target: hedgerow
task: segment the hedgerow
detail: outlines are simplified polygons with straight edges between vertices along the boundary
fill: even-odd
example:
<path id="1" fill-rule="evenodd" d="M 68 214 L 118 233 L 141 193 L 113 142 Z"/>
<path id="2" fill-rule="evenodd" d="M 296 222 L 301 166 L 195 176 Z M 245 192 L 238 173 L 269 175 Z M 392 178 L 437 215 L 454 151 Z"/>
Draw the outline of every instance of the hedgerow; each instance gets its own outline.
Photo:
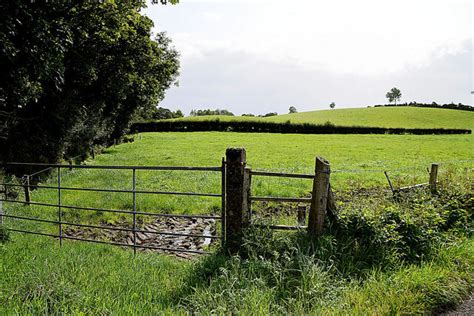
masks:
<path id="1" fill-rule="evenodd" d="M 131 133 L 144 132 L 194 132 L 211 131 L 234 132 L 263 133 L 284 133 L 307 134 L 413 134 L 418 135 L 441 134 L 470 134 L 472 130 L 464 129 L 423 128 L 395 128 L 373 127 L 351 126 L 337 126 L 329 122 L 325 124 L 295 123 L 291 123 L 288 121 L 284 123 L 259 121 L 223 121 L 216 119 L 217 120 L 199 121 L 173 121 L 165 120 L 134 123 L 131 127 Z"/>

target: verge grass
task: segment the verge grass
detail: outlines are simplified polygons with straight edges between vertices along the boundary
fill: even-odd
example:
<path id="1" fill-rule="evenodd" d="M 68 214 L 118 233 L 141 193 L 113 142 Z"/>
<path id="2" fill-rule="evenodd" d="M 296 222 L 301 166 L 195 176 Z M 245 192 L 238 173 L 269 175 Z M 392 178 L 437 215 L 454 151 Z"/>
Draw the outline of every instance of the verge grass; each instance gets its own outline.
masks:
<path id="1" fill-rule="evenodd" d="M 130 314 L 134 315 L 199 313 L 206 314 L 226 313 L 249 314 L 327 314 L 331 315 L 366 314 L 388 315 L 399 314 L 423 314 L 453 306 L 473 291 L 474 277 L 474 238 L 456 242 L 438 248 L 432 258 L 416 264 L 402 264 L 398 267 L 383 271 L 376 266 L 367 271 L 364 276 L 348 278 L 338 274 L 333 267 L 332 260 L 323 261 L 313 256 L 292 255 L 283 251 L 281 259 L 274 261 L 259 256 L 243 259 L 237 257 L 227 258 L 217 254 L 192 262 L 180 260 L 162 255 L 139 253 L 134 259 L 131 252 L 110 246 L 86 244 L 66 241 L 61 249 L 54 240 L 33 236 L 24 236 L 15 234 L 10 242 L 0 245 L 0 311 L 1 315 L 20 314 L 67 314 L 86 315 L 109 314 Z"/>

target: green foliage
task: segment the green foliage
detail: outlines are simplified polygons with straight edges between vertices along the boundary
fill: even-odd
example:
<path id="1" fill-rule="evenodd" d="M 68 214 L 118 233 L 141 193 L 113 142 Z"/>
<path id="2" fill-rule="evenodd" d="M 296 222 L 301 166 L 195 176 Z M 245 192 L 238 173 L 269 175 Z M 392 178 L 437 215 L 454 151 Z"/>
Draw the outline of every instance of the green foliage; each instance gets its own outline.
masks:
<path id="1" fill-rule="evenodd" d="M 334 109 L 336 105 L 335 102 L 331 102 L 329 106 L 331 109 Z"/>
<path id="2" fill-rule="evenodd" d="M 298 112 L 296 108 L 297 107 L 291 106 L 289 108 L 289 113 L 292 114 L 293 113 L 297 113 Z"/>
<path id="3" fill-rule="evenodd" d="M 276 112 L 271 112 L 267 113 L 261 117 L 269 117 L 276 116 L 279 114 Z"/>
<path id="4" fill-rule="evenodd" d="M 401 107 L 410 107 L 431 108 L 448 109 L 459 110 L 470 111 L 474 111 L 474 107 L 469 105 L 466 105 L 461 103 L 455 104 L 456 103 L 442 104 L 439 105 L 435 102 L 430 103 L 408 102 L 410 103 L 392 104 L 378 105 L 374 105 L 374 107 L 394 106 Z"/>
<path id="5" fill-rule="evenodd" d="M 131 128 L 131 132 L 179 132 L 208 131 L 223 131 L 259 133 L 283 133 L 306 134 L 414 134 L 418 135 L 443 134 L 470 134 L 472 130 L 464 129 L 444 129 L 428 128 L 424 129 L 418 128 L 390 128 L 374 127 L 352 126 L 337 126 L 328 121 L 321 125 L 306 123 L 293 123 L 289 120 L 284 122 L 274 122 L 259 120 L 252 121 L 248 120 L 241 121 L 235 120 L 221 120 L 218 118 L 213 120 L 168 120 L 141 122 L 134 123 Z"/>
<path id="6" fill-rule="evenodd" d="M 0 36 L 6 48 L 0 51 L 3 68 L 1 79 L 5 84 L 0 91 L 0 110 L 7 123 L 2 131 L 1 146 L 8 149 L 3 151 L 1 159 L 43 162 L 54 162 L 64 156 L 72 156 L 85 152 L 94 144 L 109 144 L 125 133 L 134 112 L 152 107 L 164 97 L 164 92 L 175 79 L 178 71 L 178 54 L 170 45 L 170 40 L 162 33 L 158 33 L 155 40 L 150 40 L 152 21 L 138 12 L 145 2 L 109 1 L 89 1 L 78 4 L 70 2 L 52 3 L 9 1 L 0 4 Z M 15 170 L 20 174 L 27 170 Z"/>
<path id="7" fill-rule="evenodd" d="M 184 116 L 181 110 L 172 111 L 169 109 L 160 107 L 156 108 L 157 107 L 152 107 L 150 108 L 143 108 L 141 109 L 135 114 L 134 121 L 158 120 L 167 119 L 171 119 L 180 118 L 184 117 Z"/>
<path id="8" fill-rule="evenodd" d="M 233 116 L 235 115 L 231 112 L 227 110 L 223 109 L 217 109 L 213 110 L 209 109 L 206 109 L 202 110 L 192 110 L 191 109 L 190 116 L 194 117 L 197 116 L 220 115 L 218 116 Z"/>
<path id="9" fill-rule="evenodd" d="M 390 103 L 394 102 L 395 104 L 400 100 L 402 95 L 400 90 L 398 88 L 394 87 L 388 93 L 387 91 L 386 97 L 389 101 Z"/>

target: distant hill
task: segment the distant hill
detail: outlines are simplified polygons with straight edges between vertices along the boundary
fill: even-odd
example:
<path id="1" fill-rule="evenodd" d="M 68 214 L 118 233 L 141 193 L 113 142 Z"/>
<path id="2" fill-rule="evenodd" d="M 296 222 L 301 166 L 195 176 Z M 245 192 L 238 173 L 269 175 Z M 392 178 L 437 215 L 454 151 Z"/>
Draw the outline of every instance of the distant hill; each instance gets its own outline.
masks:
<path id="1" fill-rule="evenodd" d="M 197 120 L 202 121 L 219 119 L 225 121 L 242 121 L 262 120 L 272 122 L 277 122 L 306 123 L 323 124 L 329 121 L 334 124 L 340 126 L 361 126 L 380 127 L 403 128 L 465 128 L 474 130 L 474 112 L 454 110 L 450 109 L 425 108 L 404 106 L 405 107 L 376 107 L 364 108 L 344 109 L 324 110 L 304 112 L 267 117 L 217 116 L 210 116 L 188 117 L 175 120 Z"/>

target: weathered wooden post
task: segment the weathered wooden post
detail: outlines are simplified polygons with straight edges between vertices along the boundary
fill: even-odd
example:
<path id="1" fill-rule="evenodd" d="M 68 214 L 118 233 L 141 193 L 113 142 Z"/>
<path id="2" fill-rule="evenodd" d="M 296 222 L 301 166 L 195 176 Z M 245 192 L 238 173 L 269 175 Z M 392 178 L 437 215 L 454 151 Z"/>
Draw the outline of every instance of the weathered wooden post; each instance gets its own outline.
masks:
<path id="1" fill-rule="evenodd" d="M 438 164 L 433 163 L 431 166 L 430 177 L 429 181 L 429 185 L 431 192 L 435 193 L 437 190 L 437 182 L 438 168 Z"/>
<path id="2" fill-rule="evenodd" d="M 327 208 L 328 196 L 329 190 L 330 168 L 329 162 L 323 158 L 319 157 L 316 157 L 315 172 L 315 176 L 313 182 L 313 186 L 312 197 L 308 221 L 308 233 L 312 236 L 320 236 L 323 232 L 323 226 Z"/>
<path id="3" fill-rule="evenodd" d="M 95 150 L 93 146 L 91 149 L 91 153 L 92 159 L 95 159 Z"/>
<path id="4" fill-rule="evenodd" d="M 72 166 L 73 162 L 72 159 L 69 159 L 68 163 L 69 165 L 69 170 L 72 171 Z"/>
<path id="5" fill-rule="evenodd" d="M 230 254 L 234 254 L 238 252 L 241 245 L 243 229 L 249 224 L 250 220 L 249 198 L 250 182 L 250 174 L 249 170 L 245 168 L 246 164 L 246 152 L 244 148 L 228 148 L 226 151 L 226 168 L 225 183 L 226 187 L 225 194 L 225 209 L 226 207 L 225 231 L 226 249 Z"/>
<path id="6" fill-rule="evenodd" d="M 26 206 L 30 204 L 30 177 L 29 175 L 25 175 L 23 180 L 24 182 L 24 190 Z"/>

